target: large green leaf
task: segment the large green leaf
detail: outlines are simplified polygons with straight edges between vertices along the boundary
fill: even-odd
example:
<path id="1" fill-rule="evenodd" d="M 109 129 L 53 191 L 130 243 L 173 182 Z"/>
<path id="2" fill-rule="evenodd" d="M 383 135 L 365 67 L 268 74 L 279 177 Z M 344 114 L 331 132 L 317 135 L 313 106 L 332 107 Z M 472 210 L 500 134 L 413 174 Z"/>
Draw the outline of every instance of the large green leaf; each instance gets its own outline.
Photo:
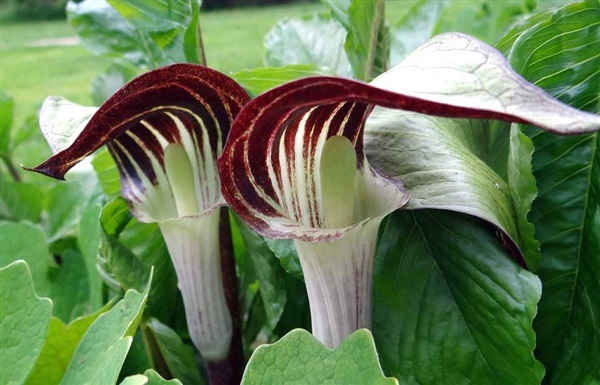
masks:
<path id="1" fill-rule="evenodd" d="M 242 381 L 242 385 L 263 384 L 284 384 L 291 383 L 317 385 L 321 384 L 370 385 L 388 385 L 399 384 L 392 378 L 386 378 L 382 372 L 377 359 L 377 354 L 371 333 L 367 329 L 362 329 L 353 333 L 339 346 L 333 350 L 328 349 L 309 333 L 297 328 L 272 345 L 262 345 L 255 351 L 247 366 Z"/>
<path id="2" fill-rule="evenodd" d="M 65 385 L 85 385 L 90 384 L 99 385 L 114 384 L 125 359 L 132 341 L 132 337 L 136 330 L 142 315 L 147 298 L 151 280 L 151 275 L 146 288 L 143 294 L 132 290 L 126 292 L 124 298 L 120 301 L 109 311 L 99 316 L 89 328 L 74 353 L 70 363 L 60 384 Z"/>
<path id="3" fill-rule="evenodd" d="M 548 384 L 588 384 L 600 378 L 600 361 L 591 357 L 600 357 L 600 280 L 600 137 L 599 133 L 570 137 L 560 137 L 547 134 L 530 126 L 523 129 L 531 139 L 535 148 L 532 161 L 538 192 L 529 217 L 536 229 L 536 236 L 541 243 L 542 261 L 538 270 L 544 289 L 535 324 L 538 341 L 537 354 L 546 367 Z M 522 24 L 509 33 L 500 44 L 501 49 L 510 50 L 511 64 L 527 79 L 546 89 L 556 97 L 581 109 L 598 112 L 600 95 L 600 38 L 600 6 L 597 1 L 586 1 L 550 11 Z"/>
<path id="4" fill-rule="evenodd" d="M 0 269 L 0 355 L 1 359 L 0 384 L 20 385 L 24 383 L 29 372 L 34 365 L 44 345 L 52 312 L 52 304 L 50 300 L 36 296 L 27 264 L 22 260 Z"/>
<path id="5" fill-rule="evenodd" d="M 26 385 L 58 385 L 62 378 L 77 346 L 85 333 L 92 324 L 99 316 L 107 311 L 112 307 L 113 303 L 110 302 L 102 308 L 89 316 L 79 318 L 67 325 L 59 319 L 55 317 L 51 318 L 48 332 L 48 336 L 38 359 L 33 369 L 27 379 Z"/>
<path id="6" fill-rule="evenodd" d="M 384 371 L 397 377 L 402 384 L 426 385 L 443 383 L 456 385 L 465 384 L 493 385 L 508 384 L 530 385 L 539 384 L 544 372 L 542 365 L 534 359 L 535 336 L 532 325 L 542 287 L 536 276 L 520 267 L 511 260 L 495 237 L 493 231 L 479 221 L 461 214 L 435 210 L 416 210 L 412 211 L 398 211 L 389 218 L 384 230 L 375 264 L 373 329 Z"/>
<path id="7" fill-rule="evenodd" d="M 125 0 L 107 0 L 110 5 L 115 8 L 132 29 L 140 33 L 147 34 L 156 46 L 174 62 L 184 62 L 186 58 L 198 58 L 198 54 L 185 55 L 184 42 L 189 50 L 198 46 L 195 30 L 190 34 L 186 43 L 184 38 L 188 27 L 193 18 L 196 24 L 198 20 L 198 0 L 180 0 L 176 1 L 162 0 L 151 1 Z M 198 62 L 194 60 L 190 62 Z"/>
<path id="8" fill-rule="evenodd" d="M 350 76 L 352 71 L 348 58 L 343 49 L 343 44 L 346 38 L 346 32 L 340 24 L 326 15 L 316 14 L 310 17 L 281 21 L 270 30 L 265 37 L 264 42 L 266 50 L 265 62 L 266 66 L 278 67 L 297 64 L 314 65 L 321 67 L 326 71 L 335 73 L 341 76 Z M 327 39 L 322 38 L 327 35 Z"/>
<path id="9" fill-rule="evenodd" d="M 531 12 L 537 2 L 528 0 L 508 1 L 476 0 L 471 1 L 446 1 L 445 5 L 435 29 L 434 33 L 451 32 L 458 31 L 470 34 L 488 43 L 492 44 L 496 42 L 499 36 L 519 18 Z M 558 4 L 558 2 L 552 1 L 548 1 L 554 5 Z"/>
<path id="10" fill-rule="evenodd" d="M 134 65 L 140 67 L 152 68 L 171 63 L 173 59 L 155 43 L 147 31 L 141 31 L 135 30 L 129 26 L 119 13 L 104 0 L 88 0 L 77 2 L 71 0 L 67 4 L 67 15 L 69 22 L 82 40 L 83 45 L 93 54 L 107 56 L 115 58 L 121 58 Z M 183 58 L 182 51 L 179 58 Z"/>
<path id="11" fill-rule="evenodd" d="M 398 21 L 390 25 L 389 30 L 389 41 L 390 51 L 389 66 L 392 67 L 397 64 L 409 54 L 433 35 L 433 31 L 437 23 L 443 9 L 445 2 L 437 0 L 420 0 L 411 6 L 407 13 Z"/>

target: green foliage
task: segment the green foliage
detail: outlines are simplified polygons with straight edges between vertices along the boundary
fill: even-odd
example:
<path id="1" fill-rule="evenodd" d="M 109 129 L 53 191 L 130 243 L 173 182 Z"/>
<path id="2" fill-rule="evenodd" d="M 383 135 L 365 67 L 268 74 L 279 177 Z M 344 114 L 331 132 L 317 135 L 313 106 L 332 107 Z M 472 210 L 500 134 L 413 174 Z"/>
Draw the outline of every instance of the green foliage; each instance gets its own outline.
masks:
<path id="1" fill-rule="evenodd" d="M 40 298 L 36 296 L 27 264 L 23 261 L 18 261 L 0 270 L 0 355 L 2 359 L 2 370 L 0 370 L 0 384 L 23 384 L 42 349 L 47 333 L 48 324 L 52 313 L 52 302 L 45 298 Z"/>
<path id="2" fill-rule="evenodd" d="M 369 384 L 393 385 L 399 383 L 394 378 L 385 378 L 377 360 L 377 354 L 371 333 L 365 329 L 358 330 L 346 339 L 340 346 L 333 350 L 328 349 L 309 333 L 301 329 L 297 329 L 292 331 L 272 345 L 264 345 L 258 348 L 249 362 L 242 381 L 242 385 L 283 383 L 291 382 L 302 384 L 346 384 L 350 385 Z"/>
<path id="3" fill-rule="evenodd" d="M 541 242 L 542 260 L 537 271 L 544 286 L 544 294 L 539 305 L 539 314 L 534 325 L 537 333 L 538 347 L 536 352 L 548 371 L 547 380 L 549 384 L 586 384 L 598 379 L 600 363 L 588 358 L 600 355 L 600 329 L 596 321 L 600 313 L 600 303 L 594 293 L 599 293 L 600 261 L 599 257 L 600 233 L 599 205 L 600 177 L 600 137 L 597 133 L 573 137 L 560 137 L 546 134 L 533 127 L 519 127 L 533 142 L 532 171 L 539 191 L 531 207 L 529 218 L 535 226 L 537 239 Z M 556 97 L 578 108 L 593 111 L 597 110 L 600 87 L 600 79 L 597 69 L 600 65 L 600 59 L 597 54 L 600 44 L 597 39 L 590 41 L 587 36 L 597 35 L 600 30 L 600 5 L 595 1 L 586 1 L 546 13 L 513 29 L 499 45 L 506 50 L 510 41 L 514 41 L 509 52 L 511 63 L 530 81 L 546 89 Z"/>
<path id="4" fill-rule="evenodd" d="M 373 331 L 380 353 L 384 370 L 398 378 L 404 384 L 433 384 L 443 382 L 455 384 L 467 384 L 473 382 L 480 384 L 539 384 L 544 373 L 542 365 L 534 359 L 535 335 L 531 326 L 541 292 L 540 280 L 534 275 L 520 268 L 508 257 L 491 230 L 475 220 L 455 213 L 433 210 L 418 210 L 413 212 L 395 213 L 389 218 L 383 232 L 376 261 L 374 287 L 374 322 Z"/>
<path id="5" fill-rule="evenodd" d="M 175 274 L 157 225 L 136 222 L 122 197 L 118 171 L 106 148 L 94 154 L 91 164 L 67 175 L 68 183 L 56 184 L 16 169 L 19 162 L 31 166 L 50 155 L 37 130 L 36 117 L 24 118 L 41 99 L 28 100 L 32 82 L 57 77 L 42 93 L 79 94 L 78 102 L 100 104 L 125 82 L 147 69 L 174 62 L 207 62 L 232 75 L 253 97 L 288 81 L 315 75 L 336 75 L 368 80 L 397 63 L 435 33 L 459 30 L 496 45 L 518 72 L 559 99 L 580 109 L 598 113 L 599 84 L 598 1 L 588 0 L 548 10 L 556 2 L 438 1 L 387 2 L 385 12 L 377 1 L 328 1 L 321 9 L 314 5 L 202 14 L 197 0 L 165 1 L 84 1 L 67 3 L 69 21 L 88 50 L 104 59 L 88 59 L 79 47 L 51 47 L 35 50 L 13 43 L 20 38 L 31 42 L 40 37 L 3 27 L 3 34 L 18 36 L 11 42 L 2 36 L 3 76 L 15 98 L 0 92 L 0 184 L 0 326 L 1 384 L 178 385 L 205 384 L 205 370 L 189 339 Z M 373 338 L 367 330 L 357 331 L 336 350 L 327 350 L 304 331 L 289 331 L 297 327 L 310 328 L 307 297 L 301 267 L 292 241 L 264 239 L 242 222 L 231 223 L 246 357 L 250 358 L 242 383 L 334 383 L 469 384 L 536 384 L 587 385 L 599 382 L 600 330 L 600 257 L 600 140 L 597 134 L 562 137 L 530 127 L 497 122 L 430 117 L 412 113 L 375 111 L 367 125 L 365 149 L 370 161 L 386 173 L 400 177 L 410 194 L 409 211 L 396 211 L 381 225 L 374 279 Z M 518 245 L 531 272 L 519 267 L 506 249 L 508 236 Z M 259 44 L 269 25 L 286 13 L 297 14 L 303 10 L 324 12 L 279 21 Z M 71 60 L 43 73 L 38 65 L 65 57 Z M 92 96 L 80 95 L 92 73 L 98 75 L 92 85 Z M 66 35 L 43 24 L 38 28 L 53 38 Z M 65 72 L 79 74 L 73 84 L 61 80 Z M 201 25 L 205 46 L 200 47 L 197 30 Z M 266 67 L 259 67 L 264 50 Z"/>

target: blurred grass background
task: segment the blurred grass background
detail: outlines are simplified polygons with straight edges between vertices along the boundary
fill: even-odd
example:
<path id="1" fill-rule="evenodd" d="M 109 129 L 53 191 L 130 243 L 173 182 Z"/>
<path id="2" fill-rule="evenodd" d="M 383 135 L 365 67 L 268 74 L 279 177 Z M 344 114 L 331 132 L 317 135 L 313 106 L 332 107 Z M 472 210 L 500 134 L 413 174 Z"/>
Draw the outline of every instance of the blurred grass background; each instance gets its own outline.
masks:
<path id="1" fill-rule="evenodd" d="M 93 78 L 107 68 L 111 60 L 107 58 L 94 56 L 78 44 L 76 35 L 65 19 L 50 21 L 11 22 L 1 21 L 0 28 L 0 89 L 15 99 L 15 114 L 14 125 L 17 130 L 22 126 L 28 117 L 36 114 L 44 99 L 50 95 L 60 95 L 80 104 L 91 105 L 90 84 Z M 205 46 L 208 65 L 226 74 L 237 71 L 262 66 L 264 53 L 263 40 L 266 33 L 281 19 L 299 17 L 317 12 L 327 12 L 327 6 L 317 2 L 299 3 L 211 11 L 201 13 L 202 34 Z M 386 4 L 386 18 L 391 21 L 398 20 L 414 1 L 391 1 Z"/>

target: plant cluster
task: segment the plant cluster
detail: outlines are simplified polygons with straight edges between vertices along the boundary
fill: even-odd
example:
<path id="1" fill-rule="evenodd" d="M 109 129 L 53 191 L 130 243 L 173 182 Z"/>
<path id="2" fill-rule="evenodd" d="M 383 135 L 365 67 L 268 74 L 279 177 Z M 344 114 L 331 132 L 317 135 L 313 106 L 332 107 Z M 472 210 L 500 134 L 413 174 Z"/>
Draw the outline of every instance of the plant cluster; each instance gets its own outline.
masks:
<path id="1" fill-rule="evenodd" d="M 48 97 L 40 113 L 40 127 L 54 155 L 32 170 L 67 182 L 57 186 L 50 205 L 11 213 L 13 221 L 2 222 L 1 316 L 2 384 L 277 384 L 281 383 L 408 384 L 596 384 L 600 377 L 600 295 L 600 118 L 598 114 L 600 4 L 589 0 L 549 9 L 527 2 L 517 6 L 482 2 L 479 12 L 488 13 L 488 31 L 510 27 L 494 48 L 469 34 L 448 31 L 450 13 L 467 15 L 469 8 L 428 0 L 417 1 L 397 25 L 386 24 L 384 1 L 326 1 L 331 12 L 278 23 L 265 38 L 267 67 L 226 75 L 207 67 L 200 31 L 199 4 L 195 1 L 87 1 L 66 5 L 70 21 L 90 51 L 115 58 L 99 107 L 83 107 L 60 97 Z M 9 188 L 16 201 L 32 193 L 15 181 Z M 48 217 L 49 235 L 30 222 Z M 9 139 L 10 120 L 2 119 L 2 137 Z M 11 142 L 6 140 L 1 156 L 10 158 Z M 3 112 L 12 102 L 3 96 Z"/>

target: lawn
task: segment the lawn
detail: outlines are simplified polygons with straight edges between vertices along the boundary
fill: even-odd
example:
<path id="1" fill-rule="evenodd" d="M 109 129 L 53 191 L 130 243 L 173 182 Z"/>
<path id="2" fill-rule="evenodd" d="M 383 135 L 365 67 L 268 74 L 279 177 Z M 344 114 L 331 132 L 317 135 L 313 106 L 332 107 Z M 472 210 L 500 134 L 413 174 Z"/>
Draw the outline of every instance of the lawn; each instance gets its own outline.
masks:
<path id="1" fill-rule="evenodd" d="M 110 59 L 94 57 L 80 45 L 44 45 L 44 41 L 53 39 L 74 38 L 75 34 L 66 21 L 6 24 L 1 26 L 0 41 L 0 88 L 16 100 L 16 121 L 17 127 L 23 123 L 27 115 L 33 114 L 47 95 L 59 94 L 79 103 L 90 104 L 89 86 L 92 79 L 108 66 Z M 317 3 L 300 4 L 205 13 L 201 19 L 208 64 L 224 73 L 261 66 L 263 53 L 262 40 L 269 29 L 279 20 L 286 17 L 295 17 L 324 9 L 324 5 Z"/>
<path id="2" fill-rule="evenodd" d="M 52 44 L 51 39 L 76 38 L 75 34 L 66 21 L 54 21 L 50 22 L 16 23 L 0 25 L 0 88 L 16 100 L 16 126 L 22 125 L 28 115 L 34 114 L 47 95 L 58 94 L 82 104 L 91 104 L 89 89 L 91 80 L 108 66 L 110 59 L 94 57 L 80 45 L 62 45 Z M 296 17 L 326 10 L 326 6 L 320 3 L 300 3 L 298 4 L 208 12 L 201 16 L 202 30 L 208 65 L 225 73 L 261 66 L 264 53 L 262 42 L 265 35 L 278 20 Z M 394 1 L 387 4 L 386 13 L 388 20 L 397 20 L 413 1 Z"/>

